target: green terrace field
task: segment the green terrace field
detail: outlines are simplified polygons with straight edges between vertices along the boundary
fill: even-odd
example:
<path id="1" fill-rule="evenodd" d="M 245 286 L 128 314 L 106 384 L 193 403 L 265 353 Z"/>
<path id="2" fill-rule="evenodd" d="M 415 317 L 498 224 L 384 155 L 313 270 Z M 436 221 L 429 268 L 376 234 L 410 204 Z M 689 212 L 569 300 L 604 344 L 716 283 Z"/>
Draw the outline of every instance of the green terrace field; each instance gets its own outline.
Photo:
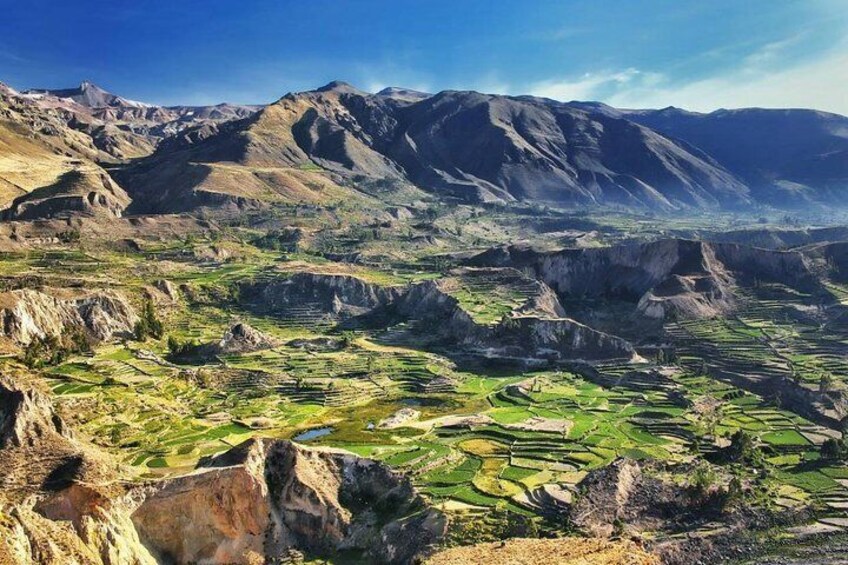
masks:
<path id="1" fill-rule="evenodd" d="M 240 309 L 237 295 L 239 282 L 304 272 L 351 275 L 376 284 L 393 286 L 441 277 L 441 285 L 479 324 L 494 324 L 539 294 L 537 283 L 519 273 L 450 269 L 453 265 L 415 256 L 391 257 L 385 262 L 340 263 L 313 252 L 285 252 L 250 246 L 248 234 L 222 242 L 209 239 L 149 244 L 141 251 L 63 251 L 8 255 L 0 259 L 0 276 L 5 281 L 24 271 L 42 278 L 45 285 L 70 284 L 122 290 L 137 304 L 156 281 L 164 278 L 185 291 L 179 302 L 156 302 L 166 332 L 161 339 L 117 340 L 42 371 L 63 414 L 79 431 L 145 476 L 166 476 L 188 471 L 205 455 L 221 452 L 253 436 L 276 437 L 343 448 L 381 461 L 410 475 L 421 491 L 448 511 L 475 514 L 497 507 L 536 516 L 550 511 L 544 486 L 571 489 L 589 472 L 622 457 L 686 464 L 700 458 L 718 460 L 734 434 L 742 430 L 751 436 L 762 458 L 761 468 L 734 467 L 734 472 L 758 485 L 756 504 L 789 509 L 808 503 L 837 516 L 848 507 L 848 473 L 842 465 L 821 460 L 820 445 L 839 434 L 783 408 L 767 392 L 772 379 L 790 379 L 809 387 L 846 387 L 848 373 L 844 355 L 848 335 L 816 323 L 813 298 L 768 284 L 751 290 L 735 317 L 675 322 L 665 327 L 675 344 L 675 357 L 666 366 L 607 363 L 593 367 L 569 366 L 533 371 L 501 366 L 497 371 L 456 365 L 447 357 L 418 348 L 414 339 L 390 346 L 379 329 L 344 332 L 304 311 L 303 316 L 274 317 Z M 191 344 L 215 344 L 236 321 L 251 325 L 273 341 L 275 346 L 253 352 L 192 359 L 169 356 L 168 338 Z M 0 370 L 21 368 L 14 356 L 0 357 Z M 622 229 L 636 220 L 622 219 Z"/>
<path id="2" fill-rule="evenodd" d="M 646 366 L 636 373 L 611 365 L 590 379 L 571 372 L 549 371 L 492 376 L 456 371 L 445 358 L 412 350 L 377 346 L 363 333 L 342 351 L 315 352 L 286 345 L 247 355 L 228 356 L 206 366 L 173 365 L 154 352 L 159 343 L 130 343 L 101 348 L 91 357 L 75 357 L 46 374 L 65 414 L 86 434 L 146 475 L 172 474 L 191 468 L 201 456 L 219 452 L 252 436 L 299 437 L 304 431 L 323 430 L 301 441 L 336 446 L 380 460 L 410 474 L 422 491 L 450 510 L 472 510 L 495 506 L 531 513 L 543 511 L 534 490 L 545 484 L 574 485 L 589 471 L 622 456 L 680 462 L 717 451 L 720 438 L 745 429 L 763 446 L 769 471 L 766 486 L 773 495 L 766 502 L 789 507 L 808 500 L 837 509 L 848 501 L 842 468 L 819 464 L 818 446 L 827 436 L 827 431 L 791 413 L 769 406 L 761 398 L 707 377 L 683 372 L 661 377 Z M 248 320 L 278 338 L 313 338 L 320 334 L 306 329 L 275 328 L 270 320 Z M 202 308 L 191 325 L 207 320 L 195 336 L 214 336 L 226 323 Z M 390 424 L 392 417 L 405 411 L 410 415 Z"/>
<path id="3" fill-rule="evenodd" d="M 501 272 L 482 269 L 469 269 L 453 273 L 443 284 L 442 288 L 459 302 L 460 307 L 470 314 L 478 324 L 491 324 L 499 322 L 502 318 L 523 305 L 534 296 L 538 294 L 538 286 L 535 281 L 517 272 Z"/>
<path id="4" fill-rule="evenodd" d="M 682 362 L 689 367 L 701 366 L 706 358 L 718 376 L 750 382 L 755 385 L 759 382 L 765 383 L 774 378 L 788 378 L 814 390 L 824 385 L 834 390 L 845 389 L 848 384 L 848 368 L 844 352 L 848 346 L 848 333 L 842 327 L 826 326 L 816 319 L 816 304 L 811 298 L 777 285 L 764 285 L 747 299 L 737 316 L 725 319 L 687 321 L 671 325 L 669 333 L 676 338 Z"/>

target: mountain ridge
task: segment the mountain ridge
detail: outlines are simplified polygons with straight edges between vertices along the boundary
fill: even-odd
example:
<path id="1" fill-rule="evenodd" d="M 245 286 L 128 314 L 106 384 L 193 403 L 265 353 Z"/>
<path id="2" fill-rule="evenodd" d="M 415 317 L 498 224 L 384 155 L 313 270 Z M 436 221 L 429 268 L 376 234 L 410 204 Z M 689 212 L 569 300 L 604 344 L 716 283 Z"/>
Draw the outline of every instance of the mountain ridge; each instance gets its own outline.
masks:
<path id="1" fill-rule="evenodd" d="M 458 90 L 430 93 L 390 86 L 373 95 L 343 81 L 334 81 L 314 90 L 289 93 L 267 106 L 158 106 L 130 101 L 86 81 L 71 89 L 35 89 L 6 93 L 39 110 L 56 115 L 71 129 L 90 139 L 96 162 L 120 164 L 109 171 L 133 199 L 135 212 L 180 212 L 203 206 L 208 209 L 262 205 L 305 198 L 316 203 L 327 199 L 304 187 L 310 183 L 354 186 L 361 181 L 420 187 L 438 197 L 467 202 L 533 203 L 542 205 L 636 209 L 666 212 L 711 209 L 751 210 L 763 205 L 781 208 L 838 205 L 848 182 L 848 117 L 810 110 L 741 109 L 699 113 L 671 107 L 655 110 L 618 109 L 599 102 L 564 102 L 532 96 L 508 96 Z"/>

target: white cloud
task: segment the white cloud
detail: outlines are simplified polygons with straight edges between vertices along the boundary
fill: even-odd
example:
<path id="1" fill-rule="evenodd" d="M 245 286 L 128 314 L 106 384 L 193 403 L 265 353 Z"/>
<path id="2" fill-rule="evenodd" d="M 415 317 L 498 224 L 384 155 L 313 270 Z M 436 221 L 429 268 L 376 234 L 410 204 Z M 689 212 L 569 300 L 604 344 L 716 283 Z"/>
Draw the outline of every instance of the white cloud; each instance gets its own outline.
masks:
<path id="1" fill-rule="evenodd" d="M 779 70 L 760 68 L 760 63 L 767 60 L 770 64 L 776 56 L 772 54 L 748 57 L 743 65 L 726 73 L 686 83 L 677 83 L 667 80 L 652 88 L 639 87 L 621 89 L 605 100 L 613 106 L 634 108 L 676 106 L 698 111 L 710 111 L 721 108 L 760 107 L 783 108 L 811 108 L 844 114 L 848 113 L 848 51 L 839 48 L 814 60 Z"/>
<path id="2" fill-rule="evenodd" d="M 371 93 L 376 93 L 388 87 L 398 87 L 421 92 L 432 92 L 432 88 L 429 82 L 418 82 L 414 81 L 410 82 L 402 81 L 399 82 L 395 81 L 390 82 L 379 80 L 372 80 L 365 83 L 364 90 Z"/>
<path id="3" fill-rule="evenodd" d="M 646 85 L 654 82 L 660 78 L 656 73 L 645 73 L 634 68 L 630 68 L 622 71 L 594 73 L 588 73 L 574 79 L 543 81 L 531 84 L 527 92 L 533 95 L 561 101 L 582 100 L 596 100 L 608 92 L 624 88 L 635 83 Z"/>

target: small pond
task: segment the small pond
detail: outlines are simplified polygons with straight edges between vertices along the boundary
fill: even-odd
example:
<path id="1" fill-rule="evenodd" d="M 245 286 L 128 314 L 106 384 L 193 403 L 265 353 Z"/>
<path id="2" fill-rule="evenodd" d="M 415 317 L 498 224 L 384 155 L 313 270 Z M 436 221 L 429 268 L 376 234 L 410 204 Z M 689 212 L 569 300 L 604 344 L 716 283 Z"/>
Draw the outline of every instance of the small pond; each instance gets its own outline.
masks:
<path id="1" fill-rule="evenodd" d="M 323 427 L 321 428 L 316 428 L 305 431 L 293 437 L 292 440 L 298 442 L 304 442 L 309 441 L 331 434 L 335 429 L 331 427 Z"/>

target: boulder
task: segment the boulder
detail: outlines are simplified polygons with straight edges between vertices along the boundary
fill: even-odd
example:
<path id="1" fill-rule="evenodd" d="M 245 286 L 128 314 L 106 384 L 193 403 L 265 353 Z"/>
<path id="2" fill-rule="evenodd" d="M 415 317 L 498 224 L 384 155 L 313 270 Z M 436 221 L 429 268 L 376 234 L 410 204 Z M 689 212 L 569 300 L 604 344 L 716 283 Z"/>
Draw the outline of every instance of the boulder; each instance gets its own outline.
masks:
<path id="1" fill-rule="evenodd" d="M 271 348 L 275 346 L 275 342 L 270 338 L 247 324 L 239 322 L 231 327 L 217 344 L 218 353 L 229 354 L 247 353 Z"/>

